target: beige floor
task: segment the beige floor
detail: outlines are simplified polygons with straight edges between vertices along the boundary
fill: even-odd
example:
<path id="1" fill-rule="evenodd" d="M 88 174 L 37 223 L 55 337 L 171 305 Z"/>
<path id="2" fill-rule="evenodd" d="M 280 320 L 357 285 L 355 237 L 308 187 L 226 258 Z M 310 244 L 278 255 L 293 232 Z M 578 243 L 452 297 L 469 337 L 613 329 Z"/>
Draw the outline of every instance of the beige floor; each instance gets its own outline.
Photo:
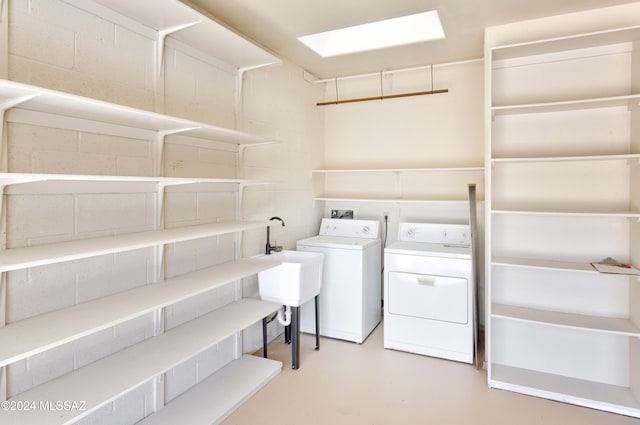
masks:
<path id="1" fill-rule="evenodd" d="M 226 425 L 341 425 L 404 425 L 423 424 L 446 425 L 469 424 L 514 425 L 546 424 L 563 425 L 640 425 L 640 420 L 623 416 L 489 388 L 486 383 L 486 373 L 466 364 L 383 349 L 383 326 L 379 325 L 362 345 L 322 337 L 320 351 L 314 351 L 314 338 L 309 335 L 302 335 L 300 370 L 291 370 L 290 346 L 284 344 L 282 336 L 269 345 L 269 357 L 284 362 L 283 371 L 279 375 L 222 423 Z"/>

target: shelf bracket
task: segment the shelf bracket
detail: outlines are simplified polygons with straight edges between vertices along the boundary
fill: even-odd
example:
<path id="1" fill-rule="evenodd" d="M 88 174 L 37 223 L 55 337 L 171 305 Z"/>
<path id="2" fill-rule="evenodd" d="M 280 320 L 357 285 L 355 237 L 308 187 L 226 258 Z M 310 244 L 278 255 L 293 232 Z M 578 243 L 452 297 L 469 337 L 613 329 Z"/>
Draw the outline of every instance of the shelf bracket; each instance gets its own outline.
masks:
<path id="1" fill-rule="evenodd" d="M 157 284 L 165 279 L 165 257 L 166 243 L 153 247 L 153 282 L 150 284 Z M 153 399 L 155 413 L 165 405 L 166 382 L 164 374 L 161 374 L 154 379 L 154 392 Z M 156 220 L 155 224 L 156 230 L 164 229 L 165 189 L 167 185 L 164 183 L 157 183 L 157 191 Z M 154 336 L 158 336 L 164 334 L 166 327 L 166 306 L 153 311 Z M 164 136 L 159 136 L 160 140 L 164 140 Z"/>
<path id="2" fill-rule="evenodd" d="M 193 26 L 203 22 L 199 20 L 199 21 L 192 22 L 157 31 L 156 47 L 157 63 L 157 75 L 161 76 L 164 65 L 164 61 L 165 49 L 164 49 L 166 37 L 173 33 Z"/>
<path id="3" fill-rule="evenodd" d="M 240 144 L 237 145 L 238 148 L 239 160 L 241 162 L 244 156 L 244 151 L 248 148 L 266 145 L 279 143 L 278 141 L 272 140 L 266 140 L 268 141 L 254 143 Z"/>
<path id="4" fill-rule="evenodd" d="M 7 136 L 6 134 L 5 117 L 6 111 L 18 105 L 19 105 L 39 96 L 39 94 L 30 94 L 32 95 L 27 95 L 8 100 L 4 102 L 0 103 L 0 136 L 2 137 L 0 151 L 1 158 L 0 159 L 0 170 L 4 171 L 8 170 Z"/>
<path id="5" fill-rule="evenodd" d="M 155 160 L 153 172 L 155 176 L 159 177 L 163 176 L 164 170 L 164 150 L 165 140 L 167 136 L 193 130 L 200 128 L 200 127 L 195 126 L 193 127 L 187 127 L 175 129 L 158 131 L 156 134 L 155 149 L 154 156 Z"/>
<path id="6" fill-rule="evenodd" d="M 155 226 L 156 230 L 160 230 L 164 229 L 165 225 L 164 220 L 165 198 L 165 191 L 167 184 L 162 182 L 157 184 L 157 191 L 156 189 L 157 197 L 157 208 L 155 220 Z M 154 276 L 159 279 L 164 278 L 162 271 L 161 271 Z"/>
<path id="7" fill-rule="evenodd" d="M 8 100 L 4 102 L 0 103 L 0 109 L 3 113 L 7 110 L 21 104 L 40 96 L 40 94 L 32 94 L 23 96 Z"/>

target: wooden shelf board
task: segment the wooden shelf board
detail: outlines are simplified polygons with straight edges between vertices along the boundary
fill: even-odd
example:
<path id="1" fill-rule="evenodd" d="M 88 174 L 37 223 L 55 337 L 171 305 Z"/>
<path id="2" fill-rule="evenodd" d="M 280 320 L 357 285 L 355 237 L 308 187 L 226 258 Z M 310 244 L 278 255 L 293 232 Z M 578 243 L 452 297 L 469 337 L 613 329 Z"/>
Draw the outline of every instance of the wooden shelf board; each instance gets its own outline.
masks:
<path id="1" fill-rule="evenodd" d="M 549 102 L 526 104 L 507 105 L 493 106 L 491 109 L 493 115 L 499 115 L 554 112 L 595 108 L 615 107 L 626 106 L 630 108 L 637 107 L 640 100 L 640 94 L 631 94 L 633 95 L 616 96 L 600 98 L 579 99 L 573 100 L 553 102 Z"/>
<path id="2" fill-rule="evenodd" d="M 576 217 L 580 216 L 585 217 L 608 217 L 631 218 L 640 218 L 640 212 L 634 211 L 564 211 L 560 210 L 552 211 L 546 211 L 526 209 L 493 209 L 490 213 L 497 215 L 497 214 L 508 215 L 535 215 L 558 216 Z"/>
<path id="3" fill-rule="evenodd" d="M 5 185 L 49 181 L 76 181 L 99 182 L 139 182 L 158 183 L 167 186 L 173 186 L 189 184 L 209 183 L 222 184 L 236 184 L 251 185 L 268 184 L 268 182 L 264 182 L 253 180 L 216 178 L 180 177 L 123 176 L 99 175 L 52 174 L 26 173 L 0 173 L 0 185 Z"/>
<path id="4" fill-rule="evenodd" d="M 612 30 L 599 31 L 586 34 L 581 34 L 535 41 L 494 47 L 491 49 L 492 53 L 492 60 L 499 60 L 559 52 L 602 46 L 634 41 L 640 38 L 640 27 L 635 26 Z"/>
<path id="5" fill-rule="evenodd" d="M 4 424 L 39 425 L 65 425 L 73 423 L 149 380 L 165 372 L 278 310 L 282 305 L 251 299 L 245 299 L 226 306 L 186 323 L 163 334 L 149 339 L 41 385 L 21 393 L 11 399 L 17 401 L 58 400 L 81 401 L 86 402 L 84 411 L 77 410 L 63 411 L 50 410 L 18 411 L 0 411 L 0 421 Z"/>
<path id="6" fill-rule="evenodd" d="M 220 286 L 252 275 L 280 264 L 276 261 L 244 259 L 225 263 L 183 275 L 157 283 L 147 285 L 66 308 L 43 314 L 19 321 L 0 328 L 0 367 L 36 354 L 151 312 L 155 310 L 198 295 Z"/>
<path id="7" fill-rule="evenodd" d="M 257 221 L 234 221 L 174 228 L 156 231 L 141 232 L 87 239 L 76 240 L 0 251 L 0 272 L 51 264 L 130 250 L 145 248 L 163 244 L 172 243 L 258 228 L 267 226 L 269 222 Z"/>
<path id="8" fill-rule="evenodd" d="M 493 163 L 512 163 L 535 162 L 563 162 L 586 161 L 597 161 L 620 160 L 631 160 L 635 159 L 640 160 L 640 154 L 609 154 L 607 155 L 593 155 L 571 156 L 536 157 L 495 157 L 490 161 Z"/>
<path id="9" fill-rule="evenodd" d="M 576 272 L 598 273 L 591 264 L 587 263 L 567 262 L 532 259 L 510 257 L 494 256 L 491 264 L 495 266 L 502 266 L 528 268 L 552 270 L 556 270 Z"/>
<path id="10" fill-rule="evenodd" d="M 425 172 L 480 172 L 484 171 L 484 167 L 434 167 L 428 168 L 392 168 L 384 169 L 386 168 L 374 169 L 317 169 L 311 171 L 314 173 L 380 173 L 402 173 Z"/>
<path id="11" fill-rule="evenodd" d="M 179 133 L 185 135 L 218 142 L 232 143 L 238 145 L 264 143 L 270 140 L 255 135 L 225 128 L 137 109 L 125 106 L 24 84 L 6 80 L 0 80 L 0 104 L 11 105 L 16 109 L 60 115 L 97 122 L 169 134 Z"/>
<path id="12" fill-rule="evenodd" d="M 173 425 L 182 423 L 192 425 L 208 425 L 220 423 L 241 404 L 248 399 L 264 386 L 282 370 L 282 362 L 248 355 L 241 358 L 232 362 L 199 384 L 170 402 L 156 413 L 149 416 L 137 425 Z"/>
<path id="13" fill-rule="evenodd" d="M 494 303 L 491 306 L 491 317 L 510 320 L 548 325 L 557 327 L 583 329 L 582 330 L 603 332 L 628 336 L 640 337 L 640 328 L 628 319 L 595 316 L 567 313 L 535 309 L 502 304 Z"/>
<path id="14" fill-rule="evenodd" d="M 468 203 L 468 200 L 464 199 L 422 199 L 400 198 L 378 198 L 370 197 L 366 198 L 360 197 L 336 196 L 330 196 L 326 195 L 324 196 L 314 198 L 315 201 L 328 201 L 351 202 L 371 202 L 394 203 L 445 203 L 449 204 L 454 203 Z M 484 202 L 481 198 L 478 202 Z"/>
<path id="15" fill-rule="evenodd" d="M 489 386 L 558 401 L 567 402 L 587 407 L 594 408 L 635 417 L 640 417 L 640 399 L 634 396 L 629 388 L 541 372 L 498 364 L 491 364 L 490 369 Z"/>

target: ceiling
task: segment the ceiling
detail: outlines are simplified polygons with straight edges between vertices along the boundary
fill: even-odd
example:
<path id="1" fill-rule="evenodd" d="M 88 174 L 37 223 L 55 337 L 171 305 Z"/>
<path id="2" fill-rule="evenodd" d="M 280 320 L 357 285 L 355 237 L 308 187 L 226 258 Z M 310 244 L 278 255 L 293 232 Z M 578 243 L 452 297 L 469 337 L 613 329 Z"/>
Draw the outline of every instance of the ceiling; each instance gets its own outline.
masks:
<path id="1" fill-rule="evenodd" d="M 183 0 L 198 6 L 225 24 L 270 50 L 278 56 L 294 63 L 320 78 L 328 78 L 457 61 L 483 57 L 483 31 L 485 27 L 594 8 L 604 7 L 633 2 L 638 0 L 315 0 Z M 310 50 L 297 40 L 299 36 L 422 12 L 431 10 L 438 10 L 447 39 L 324 59 Z"/>

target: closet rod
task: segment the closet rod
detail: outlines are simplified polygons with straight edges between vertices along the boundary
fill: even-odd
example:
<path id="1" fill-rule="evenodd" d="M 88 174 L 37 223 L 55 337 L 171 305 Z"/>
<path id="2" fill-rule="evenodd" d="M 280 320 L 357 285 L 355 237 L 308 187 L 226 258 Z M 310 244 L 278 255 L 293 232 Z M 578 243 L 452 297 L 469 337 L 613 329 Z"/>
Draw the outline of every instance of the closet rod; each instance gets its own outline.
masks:
<path id="1" fill-rule="evenodd" d="M 335 105 L 339 104 L 359 102 L 376 100 L 380 100 L 396 98 L 415 96 L 426 95 L 438 94 L 443 93 L 447 93 L 449 89 L 439 89 L 441 90 L 436 90 L 416 92 L 408 93 L 379 96 L 372 97 L 360 98 L 342 100 L 338 100 L 323 102 L 319 102 L 315 104 L 318 106 Z"/>

